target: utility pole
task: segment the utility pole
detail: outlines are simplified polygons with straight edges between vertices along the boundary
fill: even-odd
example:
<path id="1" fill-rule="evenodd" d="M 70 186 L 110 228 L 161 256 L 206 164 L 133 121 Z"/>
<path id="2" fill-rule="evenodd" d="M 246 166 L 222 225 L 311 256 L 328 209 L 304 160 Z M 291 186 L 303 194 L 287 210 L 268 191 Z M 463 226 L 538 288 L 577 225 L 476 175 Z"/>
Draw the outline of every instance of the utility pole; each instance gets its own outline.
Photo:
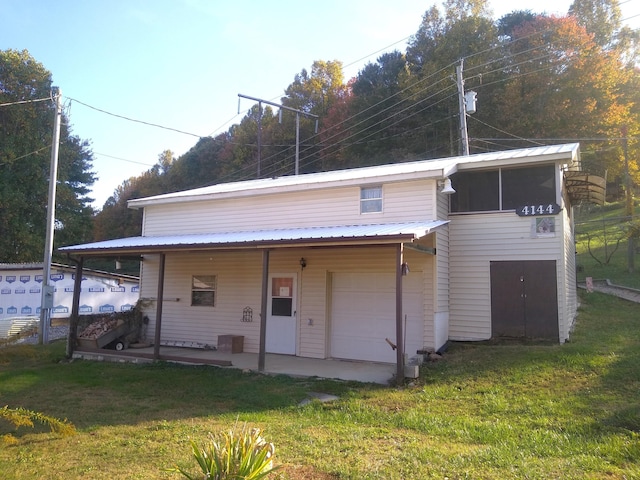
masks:
<path id="1" fill-rule="evenodd" d="M 463 73 L 463 66 L 464 60 L 460 59 L 460 65 L 456 67 L 456 81 L 458 90 L 460 125 L 460 141 L 459 154 L 464 156 L 469 155 L 469 146 L 465 102 L 464 84 Z"/>
<path id="2" fill-rule="evenodd" d="M 296 109 L 291 108 L 262 99 L 260 99 L 241 94 L 238 94 L 238 97 L 244 98 L 258 102 L 259 106 L 258 131 L 258 178 L 260 178 L 261 148 L 261 104 L 264 103 L 271 105 L 280 109 L 291 111 L 296 113 L 296 136 L 295 171 L 295 175 L 299 175 L 299 117 L 301 114 L 316 119 L 316 125 L 315 130 L 317 134 L 318 126 L 318 116 Z"/>
<path id="3" fill-rule="evenodd" d="M 629 170 L 628 151 L 627 132 L 627 128 L 626 126 L 622 128 L 622 134 L 623 150 L 625 166 L 625 202 L 626 206 L 625 210 L 625 214 L 631 227 L 629 231 L 627 246 L 627 252 L 628 272 L 633 273 L 635 268 L 634 261 L 635 252 L 634 243 L 634 231 L 633 227 L 634 205 L 631 176 Z"/>
<path id="4" fill-rule="evenodd" d="M 460 141 L 459 154 L 464 156 L 469 155 L 469 144 L 467 122 L 466 114 L 473 114 L 476 110 L 476 92 L 472 91 L 465 92 L 464 88 L 463 67 L 464 60 L 460 59 L 460 64 L 456 69 L 456 82 L 458 90 L 460 125 Z"/>
<path id="5" fill-rule="evenodd" d="M 47 214 L 47 227 L 45 244 L 40 318 L 38 342 L 41 344 L 47 344 L 49 339 L 49 327 L 51 312 L 53 305 L 54 287 L 50 285 L 51 263 L 55 225 L 55 211 L 57 174 L 61 118 L 62 114 L 61 101 L 61 93 L 60 89 L 56 87 L 52 87 L 51 93 L 53 101 L 55 99 L 55 110 L 49 178 L 48 203 Z"/>

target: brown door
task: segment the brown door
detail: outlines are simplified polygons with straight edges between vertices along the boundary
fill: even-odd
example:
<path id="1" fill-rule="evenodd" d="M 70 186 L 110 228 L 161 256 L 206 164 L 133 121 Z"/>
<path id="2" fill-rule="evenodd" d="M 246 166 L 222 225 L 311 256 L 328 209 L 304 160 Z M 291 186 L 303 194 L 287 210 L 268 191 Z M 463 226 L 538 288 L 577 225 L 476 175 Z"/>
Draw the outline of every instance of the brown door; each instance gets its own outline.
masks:
<path id="1" fill-rule="evenodd" d="M 556 271 L 556 261 L 497 261 L 490 263 L 491 279 L 492 337 L 508 337 L 538 339 L 558 341 L 559 337 Z"/>

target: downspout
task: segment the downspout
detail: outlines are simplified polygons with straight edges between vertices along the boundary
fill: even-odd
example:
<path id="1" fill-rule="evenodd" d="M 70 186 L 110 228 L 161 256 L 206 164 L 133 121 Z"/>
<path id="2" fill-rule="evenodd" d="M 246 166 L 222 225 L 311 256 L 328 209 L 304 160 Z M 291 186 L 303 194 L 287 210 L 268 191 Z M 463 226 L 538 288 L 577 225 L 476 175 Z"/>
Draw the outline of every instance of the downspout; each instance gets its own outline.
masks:
<path id="1" fill-rule="evenodd" d="M 161 330 L 161 325 L 163 301 L 163 294 L 165 270 L 165 262 L 166 258 L 165 253 L 161 253 L 160 258 L 158 276 L 158 281 L 156 303 L 156 316 L 155 325 L 154 348 L 153 359 L 158 361 L 160 354 Z"/>
<path id="2" fill-rule="evenodd" d="M 74 352 L 77 340 L 77 331 L 79 320 L 79 306 L 81 290 L 81 285 L 83 273 L 83 269 L 84 257 L 81 256 L 78 260 L 72 259 L 70 256 L 69 258 L 76 263 L 76 267 L 72 303 L 71 315 L 69 321 L 69 329 L 67 339 L 66 354 L 66 358 L 71 359 Z"/>
<path id="3" fill-rule="evenodd" d="M 396 331 L 396 346 L 397 362 L 396 381 L 397 385 L 402 385 L 404 382 L 404 369 L 403 316 L 402 274 L 403 254 L 403 244 L 399 243 L 396 247 Z"/>

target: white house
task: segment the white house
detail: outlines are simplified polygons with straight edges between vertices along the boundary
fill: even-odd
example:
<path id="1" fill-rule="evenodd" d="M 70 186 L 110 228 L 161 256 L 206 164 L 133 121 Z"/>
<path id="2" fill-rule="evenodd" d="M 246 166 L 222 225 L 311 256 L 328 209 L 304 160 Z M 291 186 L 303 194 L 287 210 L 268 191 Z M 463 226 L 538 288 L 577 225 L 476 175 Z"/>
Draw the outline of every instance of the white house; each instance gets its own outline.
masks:
<path id="1" fill-rule="evenodd" d="M 227 335 L 244 337 L 244 351 L 258 353 L 263 366 L 265 352 L 322 359 L 329 358 L 395 363 L 400 374 L 405 358 L 424 351 L 439 351 L 449 340 L 485 340 L 501 336 L 538 338 L 561 342 L 568 340 L 577 309 L 574 238 L 571 205 L 577 200 L 602 201 L 602 183 L 580 172 L 579 144 L 569 144 L 230 183 L 129 201 L 129 208 L 144 209 L 142 236 L 60 248 L 75 257 L 141 255 L 141 297 L 151 300 L 149 329 L 155 332 L 156 350 L 163 341 L 215 344 Z"/>
<path id="2" fill-rule="evenodd" d="M 0 263 L 0 324 L 6 327 L 0 330 L 0 338 L 11 329 L 11 322 L 14 318 L 39 320 L 42 300 L 43 263 Z M 92 270 L 84 270 L 81 285 L 82 294 L 78 312 L 83 315 L 99 315 L 129 310 L 134 307 L 139 297 L 139 279 L 135 277 Z M 55 263 L 51 265 L 50 283 L 54 288 L 53 307 L 51 311 L 51 318 L 68 318 L 71 313 L 76 268 Z"/>

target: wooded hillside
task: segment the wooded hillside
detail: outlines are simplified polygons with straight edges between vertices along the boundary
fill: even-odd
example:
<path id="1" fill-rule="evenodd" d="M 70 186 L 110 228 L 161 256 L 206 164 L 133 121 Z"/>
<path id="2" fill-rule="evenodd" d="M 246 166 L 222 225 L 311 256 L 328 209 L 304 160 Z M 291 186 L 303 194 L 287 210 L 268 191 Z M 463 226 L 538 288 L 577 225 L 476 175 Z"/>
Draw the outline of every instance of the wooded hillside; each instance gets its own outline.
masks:
<path id="1" fill-rule="evenodd" d="M 281 100 L 282 105 L 318 116 L 318 132 L 314 119 L 300 115 L 300 173 L 458 155 L 460 148 L 458 93 L 455 68 L 462 68 L 465 90 L 477 91 L 477 112 L 467 117 L 471 153 L 580 141 L 585 171 L 606 177 L 614 184 L 624 184 L 623 136 L 626 130 L 630 170 L 637 183 L 640 127 L 640 77 L 638 69 L 639 32 L 621 26 L 618 0 L 576 0 L 565 17 L 557 17 L 517 10 L 499 19 L 491 18 L 485 0 L 447 0 L 443 11 L 434 6 L 425 13 L 419 30 L 412 36 L 405 51 L 386 53 L 364 67 L 355 78 L 343 78 L 341 61 L 318 60 L 295 76 Z M 295 168 L 295 115 L 284 113 L 281 120 L 273 107 L 255 104 L 241 122 L 219 136 L 201 139 L 191 150 L 177 159 L 169 150 L 159 154 L 157 165 L 139 177 L 129 179 L 119 186 L 95 219 L 95 240 L 140 234 L 140 212 L 127 209 L 126 200 L 224 182 L 294 174 Z M 258 122 L 261 126 L 261 148 L 258 156 Z"/>

